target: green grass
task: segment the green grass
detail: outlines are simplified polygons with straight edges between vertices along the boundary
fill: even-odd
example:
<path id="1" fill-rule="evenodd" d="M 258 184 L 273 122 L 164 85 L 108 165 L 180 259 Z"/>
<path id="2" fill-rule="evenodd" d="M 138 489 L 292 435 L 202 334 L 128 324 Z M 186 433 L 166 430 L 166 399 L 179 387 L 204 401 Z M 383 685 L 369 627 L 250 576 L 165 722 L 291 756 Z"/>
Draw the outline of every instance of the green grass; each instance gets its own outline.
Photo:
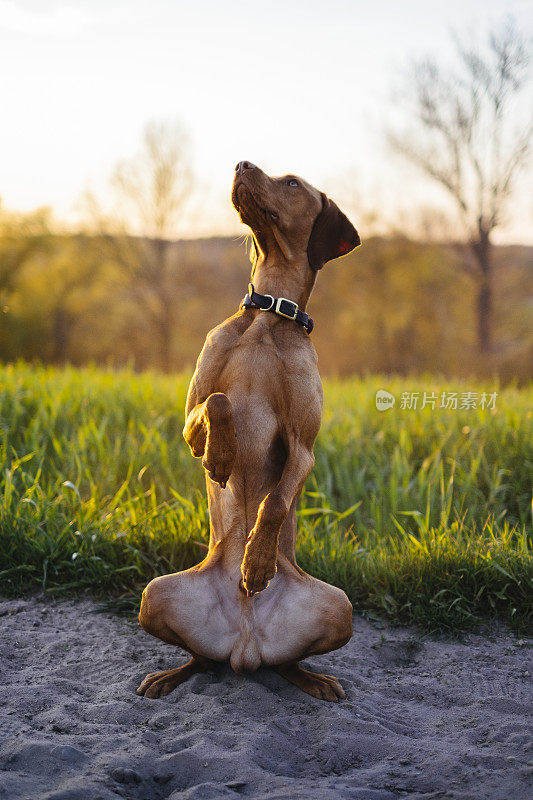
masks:
<path id="1" fill-rule="evenodd" d="M 395 621 L 414 622 L 430 630 L 454 631 L 496 616 L 523 631 L 531 624 L 533 589 L 531 478 L 533 471 L 533 389 L 500 389 L 495 410 L 409 410 L 376 411 L 375 390 L 384 387 L 400 396 L 402 391 L 493 390 L 494 386 L 458 385 L 435 379 L 370 379 L 326 382 L 323 426 L 315 449 L 316 465 L 306 487 L 299 516 L 298 561 L 307 572 L 343 588 L 359 610 L 365 609 Z M 183 411 L 189 376 L 136 375 L 126 371 L 44 369 L 20 364 L 0 368 L 0 592 L 11 597 L 34 591 L 58 594 L 89 592 L 101 597 L 136 598 L 147 581 L 156 575 L 185 568 L 201 560 L 203 552 L 196 542 L 207 541 L 208 524 L 203 473 L 182 439 Z"/>

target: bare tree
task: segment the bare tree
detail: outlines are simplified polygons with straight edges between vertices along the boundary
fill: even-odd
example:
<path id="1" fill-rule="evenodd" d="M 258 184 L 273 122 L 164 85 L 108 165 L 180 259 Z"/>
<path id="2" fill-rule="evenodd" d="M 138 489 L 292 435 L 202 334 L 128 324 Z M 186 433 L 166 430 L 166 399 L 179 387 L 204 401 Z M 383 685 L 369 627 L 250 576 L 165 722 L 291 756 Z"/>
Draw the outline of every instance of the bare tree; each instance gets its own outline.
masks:
<path id="1" fill-rule="evenodd" d="M 416 121 L 418 131 L 389 132 L 389 140 L 394 149 L 420 168 L 447 191 L 455 203 L 467 235 L 477 287 L 477 316 L 478 348 L 481 355 L 488 355 L 493 348 L 492 245 L 491 234 L 505 219 L 506 208 L 513 191 L 518 173 L 525 167 L 530 154 L 533 126 L 529 118 L 524 124 L 523 115 L 513 113 L 518 96 L 526 83 L 530 57 L 527 42 L 519 33 L 511 20 L 488 35 L 488 42 L 482 52 L 455 39 L 459 62 L 457 71 L 447 70 L 429 58 L 415 63 L 408 81 L 407 95 L 412 104 L 412 119 Z"/>
<path id="2" fill-rule="evenodd" d="M 112 235 L 116 260 L 129 272 L 131 291 L 153 333 L 157 351 L 156 355 L 159 366 L 167 372 L 172 366 L 172 342 L 175 325 L 175 300 L 178 288 L 176 250 L 171 239 L 175 237 L 181 215 L 192 189 L 192 177 L 187 136 L 179 124 L 153 123 L 146 125 L 142 150 L 139 156 L 119 164 L 113 177 L 113 184 L 122 205 L 122 213 L 127 216 L 129 232 L 136 232 L 138 237 Z"/>

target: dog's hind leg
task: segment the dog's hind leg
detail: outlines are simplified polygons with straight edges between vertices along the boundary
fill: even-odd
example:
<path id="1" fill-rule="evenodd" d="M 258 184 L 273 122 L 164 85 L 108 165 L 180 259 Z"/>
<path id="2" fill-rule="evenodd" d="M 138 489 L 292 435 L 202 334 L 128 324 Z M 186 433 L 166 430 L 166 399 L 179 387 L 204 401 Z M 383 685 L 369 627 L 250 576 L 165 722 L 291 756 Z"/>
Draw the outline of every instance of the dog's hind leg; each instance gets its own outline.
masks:
<path id="1" fill-rule="evenodd" d="M 144 589 L 139 616 L 139 623 L 144 630 L 167 644 L 179 647 L 189 653 L 192 657 L 186 664 L 178 668 L 147 674 L 137 689 L 135 693 L 154 699 L 168 694 L 195 674 L 206 671 L 215 665 L 214 661 L 195 652 L 168 623 L 166 618 L 168 612 L 165 591 L 164 587 L 176 580 L 180 581 L 180 574 L 159 577 L 152 582 Z M 182 581 L 184 573 L 180 573 Z"/>
<path id="2" fill-rule="evenodd" d="M 202 457 L 202 464 L 212 480 L 224 488 L 231 473 L 234 463 L 237 449 L 235 428 L 231 403 L 227 396 L 222 393 L 214 393 L 209 395 L 205 401 L 194 406 L 188 415 L 183 432 L 184 437 L 188 444 L 194 457 Z"/>
<path id="3" fill-rule="evenodd" d="M 297 662 L 301 659 L 330 652 L 344 646 L 351 638 L 353 629 L 352 624 L 352 618 L 353 608 L 345 594 L 338 589 L 318 581 L 312 581 L 315 592 L 319 593 L 325 606 L 322 614 L 317 615 L 315 625 L 309 624 L 307 629 L 315 631 L 317 638 L 304 649 L 297 659 L 292 659 L 283 663 L 273 666 L 274 670 L 305 692 L 319 699 L 334 702 L 345 697 L 345 693 L 338 679 L 331 675 L 315 673 L 301 667 Z"/>

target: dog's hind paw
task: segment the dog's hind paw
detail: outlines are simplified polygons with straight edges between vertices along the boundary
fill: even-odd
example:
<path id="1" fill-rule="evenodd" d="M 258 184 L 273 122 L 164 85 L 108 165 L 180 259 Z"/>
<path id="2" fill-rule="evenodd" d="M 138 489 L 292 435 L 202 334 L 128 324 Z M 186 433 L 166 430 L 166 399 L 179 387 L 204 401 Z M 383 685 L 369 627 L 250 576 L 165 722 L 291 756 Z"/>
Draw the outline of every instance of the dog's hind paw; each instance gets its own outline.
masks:
<path id="1" fill-rule="evenodd" d="M 345 693 L 340 683 L 334 676 L 322 674 L 314 673 L 304 669 L 295 663 L 291 663 L 274 667 L 277 672 L 305 692 L 316 698 L 331 702 L 339 702 L 337 701 L 346 697 Z"/>
<path id="2" fill-rule="evenodd" d="M 175 669 L 154 673 L 149 673 L 140 684 L 136 691 L 136 695 L 143 695 L 151 699 L 155 699 L 167 695 L 179 685 L 187 680 L 193 675 L 199 672 L 205 672 L 209 667 L 212 662 L 200 657 L 193 657 L 189 662 L 181 667 Z"/>

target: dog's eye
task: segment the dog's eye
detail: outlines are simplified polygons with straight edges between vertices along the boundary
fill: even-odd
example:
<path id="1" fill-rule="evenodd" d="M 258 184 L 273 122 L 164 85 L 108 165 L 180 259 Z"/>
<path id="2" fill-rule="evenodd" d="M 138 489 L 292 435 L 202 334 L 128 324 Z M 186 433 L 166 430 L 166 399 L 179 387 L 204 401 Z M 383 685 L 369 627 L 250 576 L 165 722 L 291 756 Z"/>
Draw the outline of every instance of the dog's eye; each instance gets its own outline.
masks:
<path id="1" fill-rule="evenodd" d="M 299 185 L 298 181 L 294 179 L 290 179 L 288 182 L 288 185 L 292 187 L 298 187 Z"/>

